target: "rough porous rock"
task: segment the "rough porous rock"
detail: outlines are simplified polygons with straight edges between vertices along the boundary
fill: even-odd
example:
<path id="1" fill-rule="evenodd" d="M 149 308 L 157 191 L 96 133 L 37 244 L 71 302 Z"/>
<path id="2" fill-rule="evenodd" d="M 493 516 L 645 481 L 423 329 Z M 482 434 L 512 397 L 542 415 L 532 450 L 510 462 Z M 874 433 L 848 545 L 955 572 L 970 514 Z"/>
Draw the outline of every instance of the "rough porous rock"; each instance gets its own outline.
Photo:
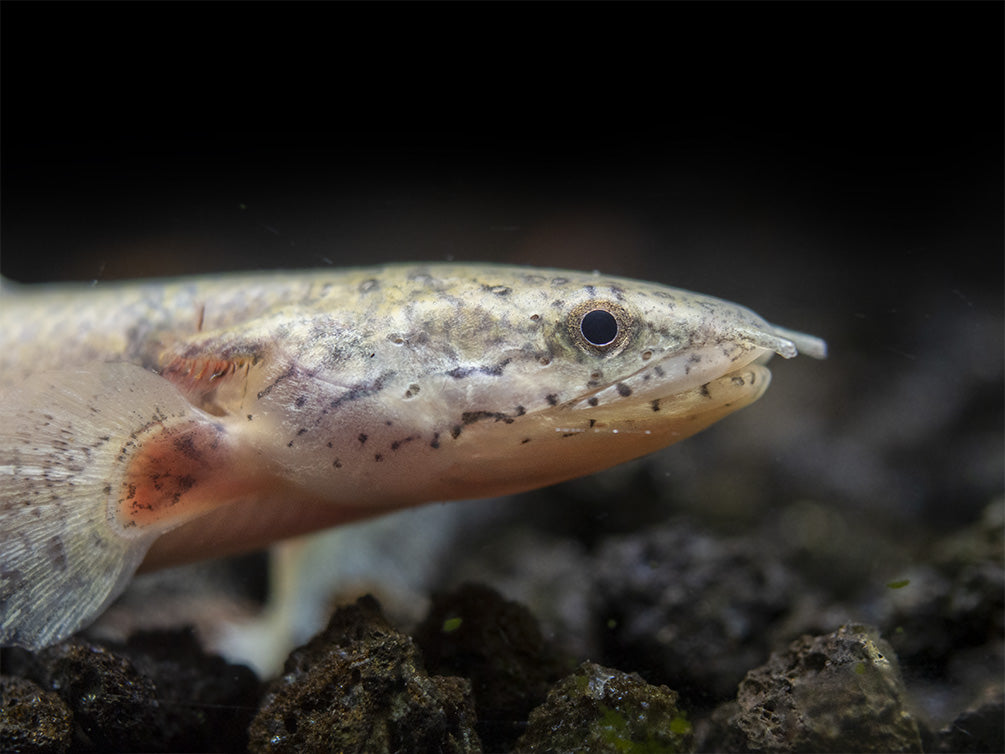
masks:
<path id="1" fill-rule="evenodd" d="M 254 673 L 246 666 L 230 664 L 221 657 L 204 652 L 192 631 L 186 630 L 140 632 L 132 636 L 120 652 L 129 658 L 135 668 L 155 684 L 159 702 L 157 729 L 165 749 L 172 751 L 225 751 L 244 750 L 247 745 L 247 729 L 258 707 L 261 685 Z"/>
<path id="2" fill-rule="evenodd" d="M 710 727 L 702 737 L 700 751 L 778 752 L 922 752 L 918 724 L 906 709 L 904 687 L 895 654 L 873 627 L 850 625 L 824 636 L 804 636 L 791 643 L 786 652 L 774 653 L 766 664 L 749 672 L 740 685 L 736 701 L 717 710 Z"/>
<path id="3" fill-rule="evenodd" d="M 246 729 L 257 706 L 260 688 L 254 674 L 246 667 L 231 665 L 217 657 L 204 654 L 189 630 L 136 634 L 126 646 L 107 646 L 76 637 L 35 653 L 17 649 L 7 650 L 4 659 L 9 671 L 57 695 L 72 714 L 72 749 L 76 751 L 237 751 L 246 749 Z"/>
<path id="4" fill-rule="evenodd" d="M 456 754 L 481 751 L 480 741 L 474 729 L 475 716 L 469 683 L 464 679 L 429 676 L 424 669 L 420 653 L 412 639 L 396 631 L 385 621 L 378 603 L 371 597 L 363 597 L 353 605 L 337 609 L 326 630 L 289 656 L 282 676 L 271 684 L 248 733 L 252 752 L 289 752 L 326 751 L 406 754 L 432 752 Z"/>
<path id="5" fill-rule="evenodd" d="M 487 586 L 467 584 L 451 592 L 435 596 L 429 614 L 416 631 L 416 639 L 423 650 L 430 672 L 470 678 L 479 720 L 478 730 L 487 749 L 493 751 L 506 750 L 520 734 L 530 710 L 544 701 L 550 687 L 573 667 L 574 663 L 564 660 L 561 652 L 545 643 L 535 617 L 523 605 L 503 599 L 497 592 Z"/>
<path id="6" fill-rule="evenodd" d="M 969 709 L 960 714 L 954 721 L 935 736 L 934 744 L 931 750 L 945 754 L 976 754 L 980 753 L 995 754 L 1005 751 L 1005 695 L 1001 684 L 985 693 L 985 698 Z"/>
<path id="7" fill-rule="evenodd" d="M 150 734 L 158 729 L 159 703 L 156 689 L 152 681 L 141 674 L 128 659 L 112 650 L 77 637 L 60 643 L 29 656 L 23 673 L 44 688 L 56 692 L 74 715 L 76 748 L 101 751 L 165 751 L 165 745 Z"/>
<path id="8" fill-rule="evenodd" d="M 68 750 L 72 737 L 72 714 L 57 694 L 45 690 L 29 680 L 8 676 L 0 676 L 0 751 L 24 754 L 58 754 Z"/>
<path id="9" fill-rule="evenodd" d="M 520 754 L 559 754 L 567 752 L 580 752 L 592 754 L 621 754 L 625 752 L 693 752 L 692 727 L 686 716 L 678 707 L 678 694 L 665 686 L 649 685 L 638 674 L 626 673 L 587 662 L 552 688 L 544 704 L 531 711 L 527 732 L 519 740 L 516 750 Z"/>
<path id="10" fill-rule="evenodd" d="M 685 522 L 673 522 L 654 529 L 610 540 L 599 552 L 596 565 L 598 610 L 597 619 L 604 623 L 604 661 L 621 669 L 638 671 L 651 682 L 665 683 L 676 689 L 691 705 L 711 706 L 732 697 L 743 675 L 767 656 L 771 625 L 783 616 L 802 587 L 796 575 L 755 542 L 716 538 Z"/>

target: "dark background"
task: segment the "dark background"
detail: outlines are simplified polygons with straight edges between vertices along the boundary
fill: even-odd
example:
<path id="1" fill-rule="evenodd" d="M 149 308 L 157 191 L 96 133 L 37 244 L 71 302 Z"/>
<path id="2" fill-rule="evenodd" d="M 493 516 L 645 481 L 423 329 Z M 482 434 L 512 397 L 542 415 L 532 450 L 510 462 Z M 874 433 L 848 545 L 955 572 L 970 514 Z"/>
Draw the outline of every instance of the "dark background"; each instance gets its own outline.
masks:
<path id="1" fill-rule="evenodd" d="M 832 345 L 830 362 L 780 364 L 773 389 L 746 421 L 759 440 L 735 451 L 764 459 L 803 494 L 912 518 L 970 520 L 1001 484 L 1003 7 L 1001 3 L 415 4 L 52 4 L 5 2 L 2 6 L 2 275 L 20 281 L 112 279 L 223 270 L 360 264 L 402 260 L 485 260 L 601 269 L 701 291 L 745 303 L 773 321 L 824 336 Z M 771 427 L 776 415 L 799 423 Z"/>

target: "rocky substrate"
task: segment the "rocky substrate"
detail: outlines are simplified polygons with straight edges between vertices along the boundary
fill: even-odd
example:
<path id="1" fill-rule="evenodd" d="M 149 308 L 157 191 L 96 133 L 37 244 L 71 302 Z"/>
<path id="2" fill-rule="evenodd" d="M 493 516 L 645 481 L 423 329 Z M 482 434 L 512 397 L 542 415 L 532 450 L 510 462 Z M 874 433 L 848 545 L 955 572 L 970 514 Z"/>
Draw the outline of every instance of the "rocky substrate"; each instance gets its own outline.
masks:
<path id="1" fill-rule="evenodd" d="M 289 656 L 281 676 L 263 685 L 246 669 L 205 654 L 189 631 L 138 633 L 123 645 L 98 644 L 78 637 L 42 651 L 4 650 L 0 731 L 3 752 L 130 751 L 560 752 L 817 751 L 1001 752 L 1003 743 L 1003 632 L 1002 503 L 990 504 L 980 524 L 942 539 L 907 578 L 879 585 L 864 582 L 858 594 L 841 596 L 823 587 L 798 546 L 787 547 L 767 531 L 736 538 L 710 532 L 685 521 L 670 521 L 638 533 L 613 536 L 579 556 L 578 598 L 555 601 L 565 607 L 543 618 L 549 640 L 532 611 L 485 586 L 470 583 L 436 596 L 425 620 L 409 635 L 389 624 L 376 600 L 369 596 L 336 610 L 325 630 Z M 540 561 L 547 564 L 547 542 L 539 542 Z"/>

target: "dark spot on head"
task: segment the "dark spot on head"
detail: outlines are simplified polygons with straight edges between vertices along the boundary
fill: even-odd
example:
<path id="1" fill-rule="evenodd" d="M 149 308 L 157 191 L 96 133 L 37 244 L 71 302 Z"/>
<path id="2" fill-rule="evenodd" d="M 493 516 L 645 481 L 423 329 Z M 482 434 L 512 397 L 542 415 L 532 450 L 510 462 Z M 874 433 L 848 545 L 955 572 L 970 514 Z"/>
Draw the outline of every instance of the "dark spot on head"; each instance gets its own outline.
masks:
<path id="1" fill-rule="evenodd" d="M 390 447 L 392 451 L 395 451 L 405 444 L 417 438 L 415 436 L 409 436 L 399 440 L 393 441 Z"/>
<path id="2" fill-rule="evenodd" d="M 616 387 L 618 394 L 623 397 L 627 397 L 631 395 L 632 391 L 630 387 L 624 383 L 618 383 Z"/>
<path id="3" fill-rule="evenodd" d="M 556 406 L 558 403 L 558 398 L 557 394 L 549 394 L 546 396 L 546 400 L 550 406 Z"/>
<path id="4" fill-rule="evenodd" d="M 590 397 L 587 401 L 588 405 L 592 407 L 596 407 L 599 403 L 599 402 L 598 398 L 594 396 L 595 397 Z"/>
<path id="5" fill-rule="evenodd" d="M 368 437 L 369 436 L 364 433 L 360 433 L 358 437 L 359 438 L 357 438 L 361 445 L 366 443 L 365 442 L 367 441 Z"/>
<path id="6" fill-rule="evenodd" d="M 660 399 L 655 399 L 650 402 L 651 407 L 654 412 L 658 412 L 660 409 Z"/>
<path id="7" fill-rule="evenodd" d="M 501 412 L 479 411 L 462 412 L 462 424 L 468 425 L 484 419 L 493 419 L 497 422 L 502 421 L 508 424 L 514 422 L 513 418 L 506 414 Z"/>
<path id="8" fill-rule="evenodd" d="M 589 422 L 589 427 L 592 428 L 595 426 L 596 422 L 596 420 L 594 419 L 590 419 Z"/>
<path id="9" fill-rule="evenodd" d="M 703 397 L 707 398 L 711 398 L 710 392 L 708 388 L 708 383 L 704 383 L 700 389 L 700 393 Z"/>
<path id="10" fill-rule="evenodd" d="M 437 450 L 440 446 L 439 441 L 439 436 L 440 436 L 438 432 L 435 432 L 429 446 Z"/>
<path id="11" fill-rule="evenodd" d="M 515 409 L 514 416 L 518 416 L 517 417 L 525 415 L 526 411 L 522 405 L 518 405 Z"/>
<path id="12" fill-rule="evenodd" d="M 663 369 L 660 365 L 657 364 L 657 365 L 653 367 L 653 372 L 660 377 L 664 377 L 665 373 Z"/>
<path id="13" fill-rule="evenodd" d="M 333 447 L 333 443 L 332 441 L 328 441 L 326 444 L 328 448 L 332 448 Z"/>
<path id="14" fill-rule="evenodd" d="M 308 428 L 300 428 L 297 433 L 297 436 L 300 436 L 308 432 Z"/>
<path id="15" fill-rule="evenodd" d="M 463 428 L 459 425 L 454 425 L 451 430 L 451 434 L 452 438 L 457 439 L 460 435 Z"/>
<path id="16" fill-rule="evenodd" d="M 296 408 L 301 408 L 306 404 L 307 400 L 306 396 L 300 395 L 295 400 L 294 404 Z"/>
<path id="17" fill-rule="evenodd" d="M 253 416 L 252 414 L 248 414 L 247 416 L 247 420 L 250 421 L 252 421 Z"/>
<path id="18" fill-rule="evenodd" d="M 375 462 L 380 462 L 384 459 L 383 458 L 382 454 L 378 453 L 377 452 L 374 457 Z"/>
<path id="19" fill-rule="evenodd" d="M 292 440 L 288 442 L 287 447 L 293 447 L 294 443 Z"/>

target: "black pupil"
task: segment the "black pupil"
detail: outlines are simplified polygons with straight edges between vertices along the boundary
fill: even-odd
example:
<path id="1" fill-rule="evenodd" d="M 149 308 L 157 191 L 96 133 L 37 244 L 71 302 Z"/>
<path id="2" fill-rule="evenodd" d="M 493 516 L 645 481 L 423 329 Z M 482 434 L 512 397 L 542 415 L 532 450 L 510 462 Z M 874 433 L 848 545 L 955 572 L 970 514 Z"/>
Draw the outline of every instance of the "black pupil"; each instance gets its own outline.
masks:
<path id="1" fill-rule="evenodd" d="M 618 334 L 618 324 L 616 318 L 608 311 L 597 309 L 589 312 L 583 316 L 581 323 L 581 331 L 584 338 L 594 346 L 603 346 L 612 342 Z"/>

